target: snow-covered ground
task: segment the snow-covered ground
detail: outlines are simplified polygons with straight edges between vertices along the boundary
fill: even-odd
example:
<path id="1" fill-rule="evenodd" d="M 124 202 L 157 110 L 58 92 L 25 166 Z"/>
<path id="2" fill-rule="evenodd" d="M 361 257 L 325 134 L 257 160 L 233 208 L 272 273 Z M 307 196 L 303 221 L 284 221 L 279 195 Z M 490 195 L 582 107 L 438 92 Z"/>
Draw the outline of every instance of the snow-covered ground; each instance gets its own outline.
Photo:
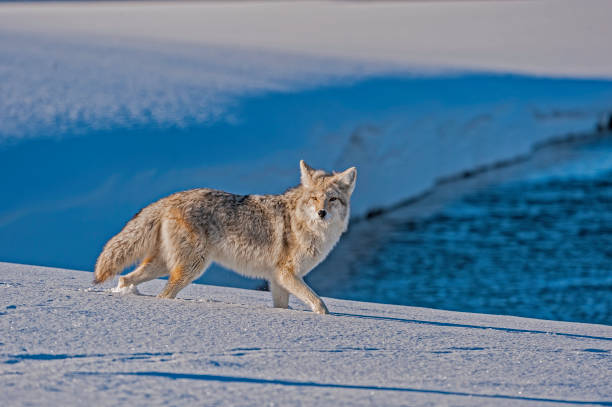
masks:
<path id="1" fill-rule="evenodd" d="M 262 49 L 316 56 L 328 56 L 357 60 L 378 61 L 405 66 L 445 67 L 562 76 L 612 77 L 612 59 L 609 50 L 611 4 L 608 0 L 472 1 L 427 1 L 327 2 L 323 1 L 175 2 L 114 2 L 38 4 L 8 4 L 0 9 L 0 26 L 5 29 L 48 34 L 95 35 L 120 39 L 143 39 L 149 42 L 164 42 L 232 46 L 244 49 Z"/>
<path id="2" fill-rule="evenodd" d="M 293 310 L 271 309 L 269 293 L 192 284 L 175 300 L 160 300 L 149 296 L 157 293 L 164 283 L 158 280 L 143 285 L 143 296 L 113 294 L 102 288 L 90 289 L 91 274 L 85 272 L 0 263 L 0 389 L 3 405 L 255 405 L 355 405 L 468 406 L 513 405 L 612 405 L 612 327 L 457 312 L 326 299 L 332 315 L 322 317 L 305 310 L 302 304 L 292 301 Z"/>

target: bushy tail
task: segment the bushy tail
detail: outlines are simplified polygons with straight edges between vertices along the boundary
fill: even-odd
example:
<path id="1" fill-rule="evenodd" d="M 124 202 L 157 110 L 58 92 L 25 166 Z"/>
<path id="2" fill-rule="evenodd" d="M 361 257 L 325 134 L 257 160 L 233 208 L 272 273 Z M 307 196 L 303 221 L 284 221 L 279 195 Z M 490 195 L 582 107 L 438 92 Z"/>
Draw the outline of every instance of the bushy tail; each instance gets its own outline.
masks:
<path id="1" fill-rule="evenodd" d="M 132 218 L 120 232 L 109 240 L 104 247 L 96 262 L 93 284 L 98 284 L 103 282 L 119 273 L 138 260 L 143 258 L 158 245 L 160 220 L 156 209 L 148 206 Z"/>

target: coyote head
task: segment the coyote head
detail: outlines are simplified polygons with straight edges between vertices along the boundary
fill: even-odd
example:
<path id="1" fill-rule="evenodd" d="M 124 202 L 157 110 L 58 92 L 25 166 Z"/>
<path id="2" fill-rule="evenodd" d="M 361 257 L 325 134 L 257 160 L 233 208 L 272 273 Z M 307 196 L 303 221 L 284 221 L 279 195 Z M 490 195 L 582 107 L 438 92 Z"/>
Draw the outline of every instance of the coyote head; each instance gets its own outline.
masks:
<path id="1" fill-rule="evenodd" d="M 350 210 L 350 198 L 355 186 L 356 178 L 356 168 L 352 167 L 340 173 L 327 173 L 321 170 L 316 170 L 307 165 L 302 159 L 300 162 L 302 193 L 297 208 L 301 215 L 308 220 L 311 224 L 323 226 L 333 224 L 339 224 L 343 225 L 343 231 L 347 228 Z"/>

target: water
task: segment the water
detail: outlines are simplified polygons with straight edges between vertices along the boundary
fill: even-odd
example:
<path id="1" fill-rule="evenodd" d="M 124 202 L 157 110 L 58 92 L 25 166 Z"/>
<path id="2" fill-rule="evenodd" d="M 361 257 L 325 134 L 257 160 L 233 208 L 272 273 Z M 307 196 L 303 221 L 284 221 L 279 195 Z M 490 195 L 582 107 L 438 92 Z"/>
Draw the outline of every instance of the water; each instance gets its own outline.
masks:
<path id="1" fill-rule="evenodd" d="M 554 175 L 528 177 L 484 188 L 449 203 L 436 213 L 423 219 L 410 218 L 395 220 L 391 231 L 366 262 L 353 264 L 350 272 L 355 278 L 347 279 L 340 295 L 345 298 L 461 311 L 511 315 L 558 320 L 612 324 L 612 171 L 607 170 L 585 175 L 584 168 L 575 169 Z"/>

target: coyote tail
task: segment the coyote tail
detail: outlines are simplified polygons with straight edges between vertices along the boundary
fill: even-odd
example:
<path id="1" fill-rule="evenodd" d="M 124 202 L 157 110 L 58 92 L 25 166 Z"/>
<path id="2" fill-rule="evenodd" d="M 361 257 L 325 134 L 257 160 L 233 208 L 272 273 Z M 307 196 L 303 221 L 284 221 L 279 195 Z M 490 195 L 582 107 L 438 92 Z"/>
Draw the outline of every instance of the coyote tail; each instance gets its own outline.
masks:
<path id="1" fill-rule="evenodd" d="M 138 260 L 142 259 L 156 247 L 158 242 L 160 225 L 161 224 L 158 212 L 155 207 L 146 207 L 134 216 L 124 227 L 120 232 L 109 240 L 104 247 L 96 262 L 93 283 L 98 284 L 103 282 L 119 273 L 124 269 Z"/>

